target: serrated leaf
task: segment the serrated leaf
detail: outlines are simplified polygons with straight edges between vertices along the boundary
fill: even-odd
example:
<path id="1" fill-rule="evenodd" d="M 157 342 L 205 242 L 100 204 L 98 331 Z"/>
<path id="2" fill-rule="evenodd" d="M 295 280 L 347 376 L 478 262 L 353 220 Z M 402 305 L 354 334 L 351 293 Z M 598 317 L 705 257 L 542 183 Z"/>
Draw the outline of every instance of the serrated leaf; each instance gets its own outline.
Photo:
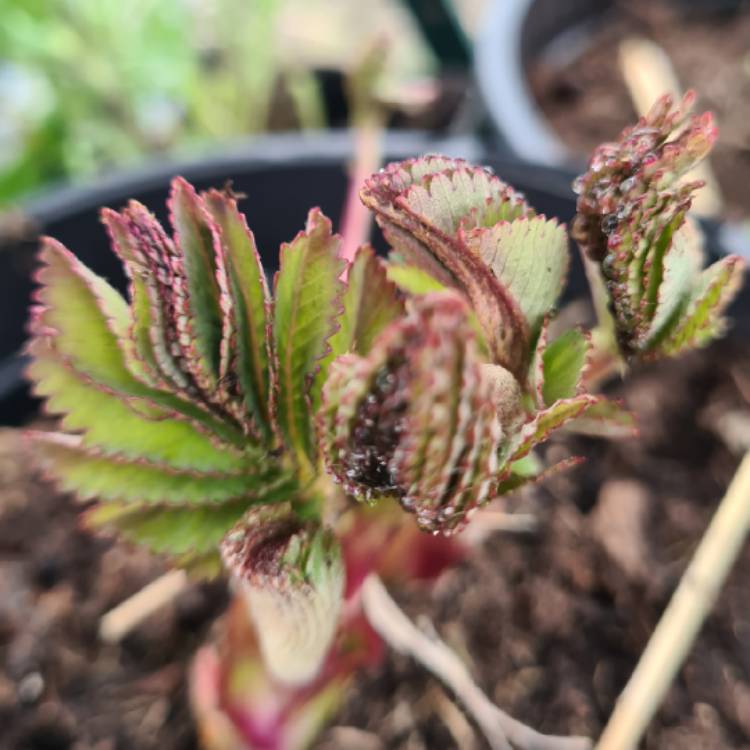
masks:
<path id="1" fill-rule="evenodd" d="M 508 187 L 482 169 L 469 167 L 458 161 L 445 168 L 450 161 L 440 157 L 427 157 L 425 170 L 419 160 L 391 165 L 368 180 L 361 194 L 363 201 L 375 212 L 381 227 L 395 227 L 426 248 L 448 275 L 468 297 L 481 325 L 494 360 L 521 377 L 525 377 L 528 360 L 528 327 L 518 304 L 478 255 L 465 245 L 460 223 L 475 210 L 484 210 L 489 203 L 503 199 Z"/>
<path id="2" fill-rule="evenodd" d="M 261 503 L 276 502 L 287 499 L 295 489 L 294 481 L 270 467 L 256 467 L 253 473 L 211 473 L 171 469 L 165 465 L 100 455 L 81 446 L 80 438 L 58 433 L 30 432 L 35 457 L 64 491 L 75 493 L 82 500 L 98 498 L 103 501 L 127 502 L 141 505 L 158 504 L 193 505 L 212 504 L 242 498 Z"/>
<path id="3" fill-rule="evenodd" d="M 169 393 L 151 387 L 134 377 L 127 367 L 125 357 L 116 336 L 128 336 L 129 320 L 125 303 L 115 290 L 85 267 L 75 256 L 54 240 L 45 240 L 40 255 L 43 265 L 37 273 L 37 279 L 42 286 L 35 292 L 38 305 L 32 312 L 32 330 L 36 336 L 47 336 L 55 352 L 78 372 L 105 388 L 115 391 L 123 396 L 147 399 L 156 405 L 188 418 L 213 431 L 220 437 L 240 446 L 246 442 L 240 432 L 224 421 L 216 419 L 200 407 Z"/>
<path id="4" fill-rule="evenodd" d="M 349 269 L 346 288 L 341 297 L 343 310 L 337 321 L 339 328 L 329 339 L 330 353 L 325 359 L 329 362 L 339 355 L 350 351 L 365 354 L 369 351 L 375 338 L 389 324 L 404 314 L 404 303 L 396 287 L 388 278 L 385 264 L 375 255 L 375 251 L 369 246 L 360 247 Z"/>
<path id="5" fill-rule="evenodd" d="M 185 293 L 185 282 L 182 276 L 182 264 L 178 260 L 178 251 L 154 216 L 143 205 L 131 200 L 127 208 L 119 214 L 108 209 L 103 210 L 101 216 L 110 236 L 113 248 L 123 262 L 131 280 L 132 316 L 131 338 L 138 354 L 150 371 L 149 376 L 157 381 L 155 385 L 170 387 L 184 395 L 193 392 L 194 382 L 184 359 L 177 328 L 178 311 L 177 306 Z"/>
<path id="6" fill-rule="evenodd" d="M 201 555 L 215 550 L 218 554 L 218 546 L 224 536 L 240 519 L 253 504 L 250 500 L 242 499 L 209 506 L 163 506 L 143 508 L 128 504 L 110 502 L 98 505 L 84 514 L 84 522 L 91 528 L 116 530 L 126 540 L 143 545 L 153 552 L 172 556 Z"/>
<path id="7" fill-rule="evenodd" d="M 206 206 L 220 230 L 220 247 L 226 271 L 237 333 L 237 373 L 241 389 L 246 401 L 249 413 L 254 417 L 268 440 L 271 434 L 271 366 L 269 332 L 271 324 L 270 299 L 265 277 L 253 234 L 248 228 L 244 217 L 238 210 L 236 201 L 216 191 L 209 191 L 204 198 Z"/>
<path id="8" fill-rule="evenodd" d="M 27 372 L 34 382 L 34 394 L 46 398 L 46 408 L 50 413 L 63 415 L 62 426 L 70 432 L 83 432 L 83 445 L 110 453 L 117 453 L 132 459 L 145 459 L 179 468 L 215 472 L 235 472 L 247 465 L 247 457 L 229 445 L 219 445 L 204 432 L 200 432 L 189 422 L 173 418 L 170 414 L 153 406 L 137 404 L 127 405 L 121 397 L 86 378 L 58 356 L 44 339 L 38 338 L 30 342 L 29 349 L 32 359 Z"/>
<path id="9" fill-rule="evenodd" d="M 506 460 L 514 462 L 524 457 L 537 445 L 545 441 L 552 432 L 574 419 L 578 418 L 600 400 L 596 397 L 588 394 L 582 394 L 574 398 L 558 401 L 548 408 L 537 413 L 531 420 L 524 424 L 509 445 L 510 449 L 510 456 Z"/>
<path id="10" fill-rule="evenodd" d="M 280 258 L 280 269 L 275 279 L 274 338 L 278 377 L 277 422 L 286 443 L 296 452 L 298 459 L 304 462 L 315 458 L 311 405 L 318 401 L 317 393 L 325 379 L 325 372 L 317 372 L 327 352 L 328 341 L 335 328 L 335 320 L 340 311 L 343 286 L 339 279 L 346 264 L 338 256 L 341 239 L 331 233 L 331 222 L 315 209 L 309 213 L 306 230 L 298 235 L 292 243 L 282 246 Z"/>
<path id="11" fill-rule="evenodd" d="M 130 287 L 130 335 L 121 340 L 128 368 L 141 379 L 147 379 L 150 384 L 155 385 L 159 384 L 159 368 L 151 338 L 153 323 L 149 299 L 147 284 L 143 277 L 142 266 L 142 258 L 132 245 L 132 238 L 129 234 L 125 217 L 109 209 L 102 209 L 101 219 L 108 232 L 112 246 L 122 261 L 129 279 Z M 130 345 L 123 345 L 126 341 Z"/>
<path id="12" fill-rule="evenodd" d="M 703 261 L 702 236 L 700 231 L 692 221 L 688 221 L 674 235 L 671 248 L 665 258 L 663 276 L 663 280 L 658 290 L 656 307 L 644 346 L 648 349 L 658 346 L 658 342 L 667 336 L 671 328 L 676 324 L 688 301 L 695 281 L 699 277 Z"/>
<path id="13" fill-rule="evenodd" d="M 680 319 L 680 323 L 663 343 L 660 348 L 668 354 L 676 354 L 687 349 L 704 346 L 723 331 L 725 323 L 721 316 L 741 285 L 744 268 L 744 262 L 737 256 L 727 256 L 703 271 Z"/>
<path id="14" fill-rule="evenodd" d="M 542 392 L 544 404 L 549 407 L 557 401 L 572 398 L 580 392 L 583 376 L 590 350 L 590 344 L 589 337 L 579 329 L 572 329 L 567 331 L 546 347 L 542 355 L 543 365 L 543 381 Z"/>
<path id="15" fill-rule="evenodd" d="M 216 232 L 209 214 L 193 187 L 181 178 L 174 178 L 168 203 L 175 235 L 175 240 L 181 251 L 179 258 L 183 265 L 186 285 L 185 296 L 186 305 L 177 320 L 180 339 L 191 372 L 202 389 L 211 392 L 219 379 L 220 367 L 220 355 L 223 326 L 220 298 L 221 291 L 217 278 Z"/>
<path id="16" fill-rule="evenodd" d="M 514 463 L 510 474 L 500 482 L 497 488 L 497 495 L 503 495 L 511 493 L 530 484 L 535 484 L 546 480 L 583 463 L 585 459 L 579 456 L 573 456 L 562 460 L 543 469 L 540 467 L 537 472 L 524 474 L 514 471 L 513 468 L 518 465 L 518 461 Z M 532 456 L 534 454 L 528 454 L 527 457 Z"/>
<path id="17" fill-rule="evenodd" d="M 444 291 L 446 287 L 433 276 L 420 268 L 414 266 L 389 263 L 387 267 L 387 277 L 392 282 L 400 289 L 405 292 L 412 295 L 422 295 L 434 292 Z"/>
<path id="18" fill-rule="evenodd" d="M 544 353 L 547 347 L 549 334 L 549 317 L 545 317 L 540 328 L 529 368 L 527 383 L 527 390 L 534 409 L 542 409 L 545 405 L 543 390 L 545 380 L 544 367 Z"/>
<path id="19" fill-rule="evenodd" d="M 637 421 L 634 415 L 626 409 L 621 402 L 605 399 L 601 399 L 586 410 L 584 415 L 566 424 L 564 429 L 568 432 L 596 437 L 601 437 L 611 439 L 618 439 L 632 437 L 637 437 L 638 433 Z"/>
<path id="20" fill-rule="evenodd" d="M 502 222 L 491 227 L 472 230 L 466 236 L 467 245 L 488 265 L 499 280 L 509 291 L 523 312 L 532 331 L 538 331 L 544 317 L 557 302 L 565 281 L 569 265 L 568 241 L 565 229 L 554 220 L 547 220 L 542 216 L 510 222 Z"/>

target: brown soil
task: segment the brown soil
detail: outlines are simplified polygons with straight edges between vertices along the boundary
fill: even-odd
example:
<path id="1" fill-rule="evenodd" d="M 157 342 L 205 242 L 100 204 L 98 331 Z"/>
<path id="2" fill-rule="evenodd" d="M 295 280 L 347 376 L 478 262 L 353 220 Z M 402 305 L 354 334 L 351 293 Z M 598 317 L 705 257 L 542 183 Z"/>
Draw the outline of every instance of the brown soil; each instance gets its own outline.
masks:
<path id="1" fill-rule="evenodd" d="M 543 529 L 534 536 L 495 534 L 470 560 L 444 575 L 432 589 L 396 592 L 409 614 L 428 617 L 445 639 L 466 658 L 483 689 L 510 713 L 544 731 L 597 735 L 737 465 L 742 445 L 750 445 L 750 350 L 727 341 L 676 362 L 644 368 L 621 390 L 640 419 L 643 439 L 611 443 L 585 438 L 569 438 L 549 445 L 550 454 L 580 453 L 591 457 L 585 465 L 513 500 L 512 508 L 539 514 Z M 158 561 L 78 530 L 76 507 L 28 473 L 17 432 L 0 434 L 0 746 L 3 750 L 170 749 L 195 747 L 185 696 L 185 669 L 191 654 L 226 601 L 221 585 L 193 588 L 171 608 L 146 622 L 118 648 L 96 644 L 98 616 L 163 570 Z M 648 737 L 646 747 L 661 750 L 750 749 L 750 545 L 744 554 Z M 482 749 L 482 741 L 438 684 L 410 660 L 392 654 L 377 672 L 359 677 L 337 719 L 318 744 L 318 748 Z"/>
<path id="2" fill-rule="evenodd" d="M 573 57 L 546 54 L 528 70 L 529 82 L 544 114 L 563 140 L 581 157 L 585 157 L 602 141 L 611 140 L 637 117 L 618 65 L 617 47 L 622 40 L 634 36 L 647 37 L 658 43 L 671 58 L 681 84 L 699 92 L 698 108 L 711 110 L 716 114 L 720 130 L 720 137 L 711 159 L 730 213 L 745 218 L 750 212 L 746 188 L 750 181 L 750 5 L 745 4 L 735 13 L 685 15 L 677 9 L 678 3 L 662 0 L 621 0 L 610 14 L 599 24 L 579 50 L 568 50 Z"/>

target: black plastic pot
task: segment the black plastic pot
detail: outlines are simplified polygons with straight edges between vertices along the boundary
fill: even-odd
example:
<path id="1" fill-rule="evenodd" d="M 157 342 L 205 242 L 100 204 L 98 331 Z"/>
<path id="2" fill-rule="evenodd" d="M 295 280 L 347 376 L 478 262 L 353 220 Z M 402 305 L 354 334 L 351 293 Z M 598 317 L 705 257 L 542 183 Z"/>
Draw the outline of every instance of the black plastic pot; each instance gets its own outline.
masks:
<path id="1" fill-rule="evenodd" d="M 119 207 L 132 197 L 146 204 L 161 220 L 166 220 L 164 205 L 171 176 L 181 174 L 201 188 L 223 184 L 231 178 L 235 191 L 248 195 L 241 205 L 255 234 L 267 270 L 275 269 L 279 244 L 292 238 L 304 223 L 308 208 L 318 204 L 337 226 L 347 187 L 347 166 L 351 158 L 352 141 L 346 133 L 331 133 L 317 136 L 271 136 L 222 151 L 220 155 L 199 161 L 164 163 L 145 170 L 116 176 L 88 187 L 63 189 L 31 203 L 26 207 L 40 234 L 51 234 L 71 249 L 88 265 L 123 290 L 125 283 L 120 264 L 109 248 L 108 240 L 97 216 L 101 205 Z M 32 416 L 36 407 L 22 378 L 24 359 L 20 356 L 31 289 L 36 243 L 35 237 L 6 248 L 0 255 L 0 424 L 20 424 Z M 475 139 L 435 140 L 418 133 L 402 133 L 386 137 L 385 152 L 389 160 L 436 151 L 462 157 L 491 166 L 499 176 L 519 189 L 540 212 L 569 221 L 575 212 L 575 198 L 570 186 L 574 174 L 564 169 L 532 165 L 509 157 L 485 155 Z M 586 284 L 576 251 L 566 297 L 572 299 L 586 294 Z M 746 293 L 736 308 L 743 327 L 750 326 L 750 293 Z"/>

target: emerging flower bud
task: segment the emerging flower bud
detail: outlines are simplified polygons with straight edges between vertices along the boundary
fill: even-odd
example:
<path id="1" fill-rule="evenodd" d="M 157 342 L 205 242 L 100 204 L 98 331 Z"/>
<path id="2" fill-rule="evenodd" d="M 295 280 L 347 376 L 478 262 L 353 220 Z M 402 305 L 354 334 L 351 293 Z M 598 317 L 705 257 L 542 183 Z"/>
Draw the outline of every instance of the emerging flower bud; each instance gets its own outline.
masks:
<path id="1" fill-rule="evenodd" d="M 328 470 L 347 492 L 366 501 L 386 495 L 397 499 L 406 510 L 415 513 L 420 527 L 433 531 L 451 532 L 461 526 L 470 510 L 493 498 L 506 419 L 513 426 L 521 415 L 520 390 L 514 377 L 499 365 L 482 365 L 479 340 L 472 324 L 468 305 L 459 294 L 448 292 L 428 295 L 415 301 L 411 313 L 384 331 L 376 340 L 368 357 L 347 355 L 336 360 L 331 367 L 319 421 Z"/>
<path id="2" fill-rule="evenodd" d="M 337 627 L 342 600 L 345 576 L 338 543 L 330 533 L 315 524 L 302 522 L 287 505 L 257 508 L 249 513 L 240 524 L 227 534 L 221 547 L 224 562 L 240 586 L 252 621 L 255 626 L 262 655 L 269 671 L 274 677 L 285 684 L 298 685 L 306 683 L 315 677 L 327 654 Z"/>

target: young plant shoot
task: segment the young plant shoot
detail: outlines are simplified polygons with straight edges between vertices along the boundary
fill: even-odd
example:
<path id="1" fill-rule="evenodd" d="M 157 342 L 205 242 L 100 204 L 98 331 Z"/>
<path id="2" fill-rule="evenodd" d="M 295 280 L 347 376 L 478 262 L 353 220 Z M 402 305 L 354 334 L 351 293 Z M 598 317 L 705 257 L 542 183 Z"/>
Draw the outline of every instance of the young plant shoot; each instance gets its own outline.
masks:
<path id="1" fill-rule="evenodd" d="M 543 467 L 533 450 L 556 430 L 597 423 L 601 431 L 633 430 L 630 415 L 583 385 L 593 354 L 589 332 L 575 328 L 551 336 L 549 324 L 563 291 L 570 260 L 566 227 L 535 212 L 522 196 L 489 171 L 454 158 L 427 156 L 390 165 L 365 181 L 361 194 L 391 247 L 387 260 L 361 246 L 350 263 L 341 258 L 342 241 L 319 209 L 310 210 L 305 228 L 280 250 L 279 269 L 269 289 L 253 235 L 229 190 L 199 193 L 181 177 L 171 183 L 169 232 L 138 202 L 101 216 L 131 282 L 127 300 L 55 240 L 43 240 L 31 326 L 29 377 L 49 412 L 60 416 L 60 432 L 31 432 L 34 455 L 60 487 L 86 502 L 85 521 L 161 553 L 196 576 L 227 571 L 237 595 L 222 648 L 201 652 L 194 671 L 193 700 L 204 741 L 210 748 L 297 748 L 307 746 L 339 701 L 352 671 L 378 658 L 378 638 L 366 623 L 359 601 L 361 583 L 373 572 L 388 581 L 432 577 L 467 551 L 456 536 L 478 508 L 558 467 Z M 595 266 L 614 341 L 625 361 L 680 352 L 706 343 L 724 329 L 721 314 L 738 288 L 742 262 L 729 257 L 702 272 L 699 233 L 686 219 L 695 185 L 679 178 L 708 152 L 716 134 L 709 116 L 690 117 L 688 99 L 675 111 L 666 98 L 617 143 L 600 146 L 576 188 L 580 199 L 572 233 Z"/>

